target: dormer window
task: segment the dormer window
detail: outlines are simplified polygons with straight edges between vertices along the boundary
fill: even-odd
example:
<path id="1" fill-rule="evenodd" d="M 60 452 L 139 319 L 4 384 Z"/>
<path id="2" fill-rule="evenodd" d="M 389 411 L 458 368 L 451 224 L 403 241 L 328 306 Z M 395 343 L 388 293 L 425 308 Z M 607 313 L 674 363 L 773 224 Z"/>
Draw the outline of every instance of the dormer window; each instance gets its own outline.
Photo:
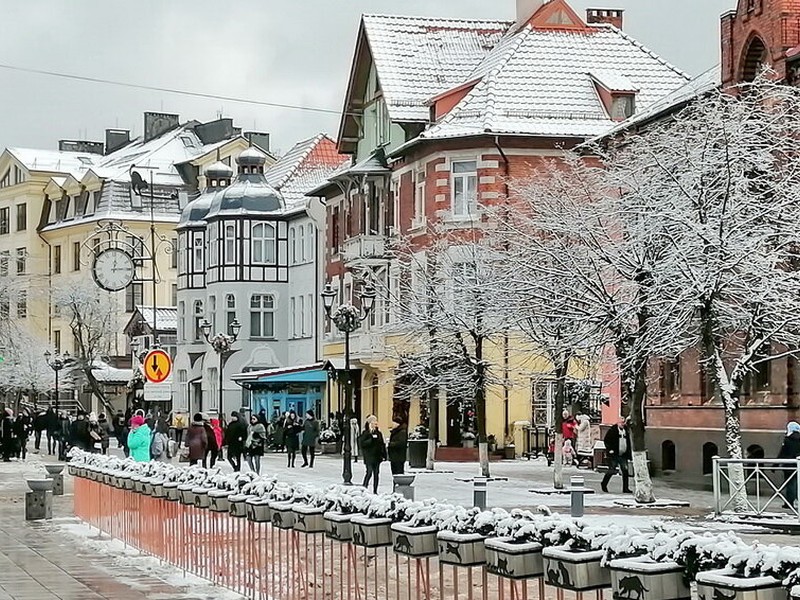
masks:
<path id="1" fill-rule="evenodd" d="M 611 118 L 616 121 L 622 121 L 629 118 L 635 114 L 635 94 L 612 94 L 612 103 Z"/>
<path id="2" fill-rule="evenodd" d="M 625 75 L 614 71 L 592 70 L 588 74 L 594 84 L 598 97 L 610 119 L 617 121 L 623 121 L 633 116 L 636 111 L 636 95 L 640 89 Z"/>

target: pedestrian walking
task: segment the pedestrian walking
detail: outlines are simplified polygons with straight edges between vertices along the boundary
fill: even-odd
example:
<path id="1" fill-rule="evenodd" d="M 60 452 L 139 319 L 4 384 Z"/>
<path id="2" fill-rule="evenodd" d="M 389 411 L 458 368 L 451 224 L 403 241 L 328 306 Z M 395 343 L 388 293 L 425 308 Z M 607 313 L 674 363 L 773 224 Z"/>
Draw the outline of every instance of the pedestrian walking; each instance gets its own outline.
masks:
<path id="1" fill-rule="evenodd" d="M 132 459 L 137 462 L 149 462 L 151 458 L 150 451 L 152 433 L 150 428 L 146 423 L 144 417 L 136 415 L 131 420 L 131 429 L 128 435 L 127 444 Z"/>
<path id="2" fill-rule="evenodd" d="M 101 433 L 97 415 L 93 412 L 88 415 L 88 437 L 89 451 L 93 453 L 101 453 L 102 449 L 102 435 Z"/>
<path id="3" fill-rule="evenodd" d="M 404 474 L 404 468 L 407 457 L 408 439 L 407 427 L 401 421 L 393 420 L 388 445 L 388 456 L 391 468 L 392 475 L 400 475 Z"/>
<path id="4" fill-rule="evenodd" d="M 800 457 L 800 424 L 793 421 L 787 424 L 787 432 L 777 457 L 779 459 L 789 459 L 794 460 Z M 793 508 L 798 498 L 798 484 L 795 468 L 782 470 L 784 479 L 784 493 L 785 503 L 787 508 Z"/>
<path id="5" fill-rule="evenodd" d="M 66 461 L 67 457 L 67 453 L 70 447 L 70 442 L 71 422 L 69 417 L 66 412 L 61 412 L 58 418 L 59 420 L 59 426 L 56 434 L 57 438 L 58 458 L 61 461 Z"/>
<path id="6" fill-rule="evenodd" d="M 114 436 L 118 443 L 118 448 L 124 448 L 126 443 L 126 420 L 123 411 L 119 409 L 113 419 L 113 424 Z"/>
<path id="7" fill-rule="evenodd" d="M 594 446 L 594 442 L 592 438 L 592 430 L 589 416 L 579 413 L 576 417 L 577 427 L 576 431 L 575 450 L 579 463 L 584 460 L 592 460 Z"/>
<path id="8" fill-rule="evenodd" d="M 14 453 L 15 444 L 14 425 L 13 412 L 11 408 L 5 408 L 2 420 L 0 423 L 0 444 L 2 447 L 2 458 L 4 462 L 9 462 Z"/>
<path id="9" fill-rule="evenodd" d="M 166 462 L 171 458 L 169 447 L 169 426 L 165 419 L 160 418 L 155 421 L 155 427 L 151 435 L 150 454 L 152 459 L 157 461 Z"/>
<path id="10" fill-rule="evenodd" d="M 207 415 L 203 414 L 203 421 L 207 439 L 207 443 L 206 452 L 203 458 L 203 468 L 213 468 L 216 462 L 219 451 L 219 445 L 217 435 Z"/>
<path id="11" fill-rule="evenodd" d="M 261 457 L 263 456 L 266 443 L 267 434 L 265 426 L 261 422 L 256 415 L 251 415 L 246 441 L 246 448 L 248 465 L 252 471 L 260 475 Z"/>
<path id="12" fill-rule="evenodd" d="M 84 451 L 89 452 L 92 446 L 90 442 L 89 425 L 87 418 L 87 412 L 78 410 L 76 418 L 70 425 L 69 436 L 69 442 L 72 447 L 76 447 Z"/>
<path id="13" fill-rule="evenodd" d="M 287 453 L 287 467 L 291 468 L 295 467 L 296 456 L 300 445 L 298 436 L 300 429 L 295 412 L 292 409 L 287 415 L 283 423 L 284 435 L 284 440 Z"/>
<path id="14" fill-rule="evenodd" d="M 563 441 L 562 452 L 562 462 L 564 466 L 574 466 L 577 462 L 577 457 L 575 449 L 572 444 L 572 440 L 568 439 Z"/>
<path id="15" fill-rule="evenodd" d="M 61 426 L 60 418 L 56 411 L 53 407 L 49 407 L 46 413 L 46 431 L 48 450 L 48 455 L 53 455 L 57 452 L 59 443 Z"/>
<path id="16" fill-rule="evenodd" d="M 213 432 L 216 445 L 216 452 L 210 465 L 213 467 L 217 460 L 222 460 L 222 451 L 224 440 L 224 431 L 220 419 L 212 418 L 210 421 L 210 425 Z"/>
<path id="17" fill-rule="evenodd" d="M 349 426 L 350 428 L 351 452 L 354 463 L 357 462 L 360 454 L 360 436 L 361 432 L 357 418 L 351 418 Z"/>
<path id="18" fill-rule="evenodd" d="M 564 410 L 562 413 L 562 433 L 564 440 L 571 440 L 574 446 L 577 434 L 578 423 L 568 410 Z"/>
<path id="19" fill-rule="evenodd" d="M 235 472 L 241 471 L 241 459 L 242 455 L 245 451 L 246 443 L 249 434 L 248 427 L 243 418 L 237 411 L 231 412 L 231 420 L 225 432 L 225 436 L 224 443 L 227 448 L 227 452 L 228 460 Z"/>
<path id="20" fill-rule="evenodd" d="M 314 467 L 315 453 L 315 449 L 318 442 L 320 431 L 320 426 L 316 418 L 313 410 L 306 411 L 306 417 L 303 423 L 302 438 L 302 447 L 301 451 L 303 460 L 301 467 Z"/>
<path id="21" fill-rule="evenodd" d="M 608 462 L 608 470 L 601 483 L 601 488 L 603 492 L 608 492 L 608 484 L 613 476 L 619 471 L 622 477 L 622 493 L 632 493 L 629 487 L 629 477 L 628 464 L 632 455 L 630 430 L 625 419 L 621 418 L 615 426 L 611 427 L 605 436 L 604 440 Z"/>
<path id="22" fill-rule="evenodd" d="M 47 430 L 47 411 L 40 409 L 33 418 L 34 440 L 34 448 L 38 453 L 40 450 L 42 436 Z"/>
<path id="23" fill-rule="evenodd" d="M 196 413 L 191 424 L 187 430 L 186 437 L 186 446 L 189 450 L 188 458 L 190 465 L 194 465 L 205 459 L 208 445 L 208 438 L 202 414 Z"/>
<path id="24" fill-rule="evenodd" d="M 188 419 L 186 414 L 181 412 L 173 412 L 171 424 L 173 429 L 175 442 L 179 446 L 182 444 L 183 438 L 188 425 L 187 421 Z"/>
<path id="25" fill-rule="evenodd" d="M 372 481 L 373 493 L 377 494 L 379 482 L 380 465 L 387 457 L 387 450 L 384 438 L 378 427 L 378 418 L 371 414 L 366 421 L 365 428 L 363 432 L 359 437 L 360 446 L 366 470 L 363 482 L 363 487 L 368 488 L 371 479 Z"/>
<path id="26" fill-rule="evenodd" d="M 98 428 L 101 436 L 100 447 L 102 454 L 106 455 L 108 453 L 108 449 L 110 445 L 110 440 L 112 436 L 115 436 L 115 432 L 112 424 L 108 420 L 105 413 L 100 413 L 98 416 Z"/>
<path id="27" fill-rule="evenodd" d="M 279 413 L 274 416 L 272 425 L 273 439 L 273 446 L 277 452 L 283 452 L 285 448 L 285 436 L 284 425 L 286 414 L 282 415 Z"/>

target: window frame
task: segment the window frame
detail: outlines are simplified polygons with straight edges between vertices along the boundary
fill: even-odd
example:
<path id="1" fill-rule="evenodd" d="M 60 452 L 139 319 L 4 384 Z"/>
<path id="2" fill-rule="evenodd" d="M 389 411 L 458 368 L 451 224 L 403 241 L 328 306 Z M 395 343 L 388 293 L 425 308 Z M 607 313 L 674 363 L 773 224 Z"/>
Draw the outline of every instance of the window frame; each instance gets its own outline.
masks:
<path id="1" fill-rule="evenodd" d="M 253 264 L 262 265 L 274 265 L 277 261 L 276 251 L 277 247 L 277 233 L 276 228 L 272 223 L 263 222 L 253 224 L 251 228 L 251 259 Z M 262 233 L 256 233 L 260 229 Z"/>
<path id="2" fill-rule="evenodd" d="M 275 339 L 275 296 L 271 294 L 252 294 L 250 297 L 249 309 L 250 315 L 250 339 L 255 340 L 266 340 Z M 254 322 L 254 318 L 258 318 L 258 333 L 255 332 Z M 265 329 L 268 321 L 271 330 L 268 335 Z M 258 298 L 258 305 L 254 304 Z"/>
<path id="3" fill-rule="evenodd" d="M 451 215 L 455 218 L 469 218 L 473 216 L 477 213 L 478 201 L 478 186 L 479 182 L 478 173 L 478 163 L 477 159 L 459 159 L 451 161 L 450 165 L 451 173 L 450 179 L 451 195 Z M 474 170 L 456 172 L 456 165 L 467 165 L 469 164 L 475 164 Z M 471 199 L 463 196 L 469 193 L 469 186 L 471 182 L 474 183 L 474 197 Z M 462 199 L 458 198 L 457 184 L 460 183 L 462 188 Z"/>
<path id="4" fill-rule="evenodd" d="M 21 203 L 16 205 L 16 231 L 18 232 L 27 230 L 27 203 Z"/>

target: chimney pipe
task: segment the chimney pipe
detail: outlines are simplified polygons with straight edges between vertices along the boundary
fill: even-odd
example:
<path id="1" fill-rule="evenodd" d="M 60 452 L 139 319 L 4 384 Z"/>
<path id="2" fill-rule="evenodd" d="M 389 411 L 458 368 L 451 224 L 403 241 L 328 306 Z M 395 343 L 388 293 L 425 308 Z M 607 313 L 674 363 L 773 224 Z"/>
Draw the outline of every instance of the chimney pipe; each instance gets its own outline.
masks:
<path id="1" fill-rule="evenodd" d="M 612 25 L 618 29 L 623 31 L 623 18 L 624 10 L 620 9 L 598 9 L 588 8 L 586 14 L 586 24 L 600 24 L 604 23 Z"/>

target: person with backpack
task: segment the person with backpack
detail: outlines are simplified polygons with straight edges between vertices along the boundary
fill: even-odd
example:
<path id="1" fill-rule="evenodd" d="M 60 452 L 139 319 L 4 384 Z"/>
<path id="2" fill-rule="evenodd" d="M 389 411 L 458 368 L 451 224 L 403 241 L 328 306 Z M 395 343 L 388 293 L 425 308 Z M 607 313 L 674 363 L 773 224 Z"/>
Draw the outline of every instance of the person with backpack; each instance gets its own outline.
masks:
<path id="1" fill-rule="evenodd" d="M 168 436 L 169 427 L 164 419 L 160 418 L 156 421 L 151 438 L 150 454 L 152 459 L 157 461 L 166 462 L 170 460 L 171 456 L 169 446 L 169 434 Z"/>

